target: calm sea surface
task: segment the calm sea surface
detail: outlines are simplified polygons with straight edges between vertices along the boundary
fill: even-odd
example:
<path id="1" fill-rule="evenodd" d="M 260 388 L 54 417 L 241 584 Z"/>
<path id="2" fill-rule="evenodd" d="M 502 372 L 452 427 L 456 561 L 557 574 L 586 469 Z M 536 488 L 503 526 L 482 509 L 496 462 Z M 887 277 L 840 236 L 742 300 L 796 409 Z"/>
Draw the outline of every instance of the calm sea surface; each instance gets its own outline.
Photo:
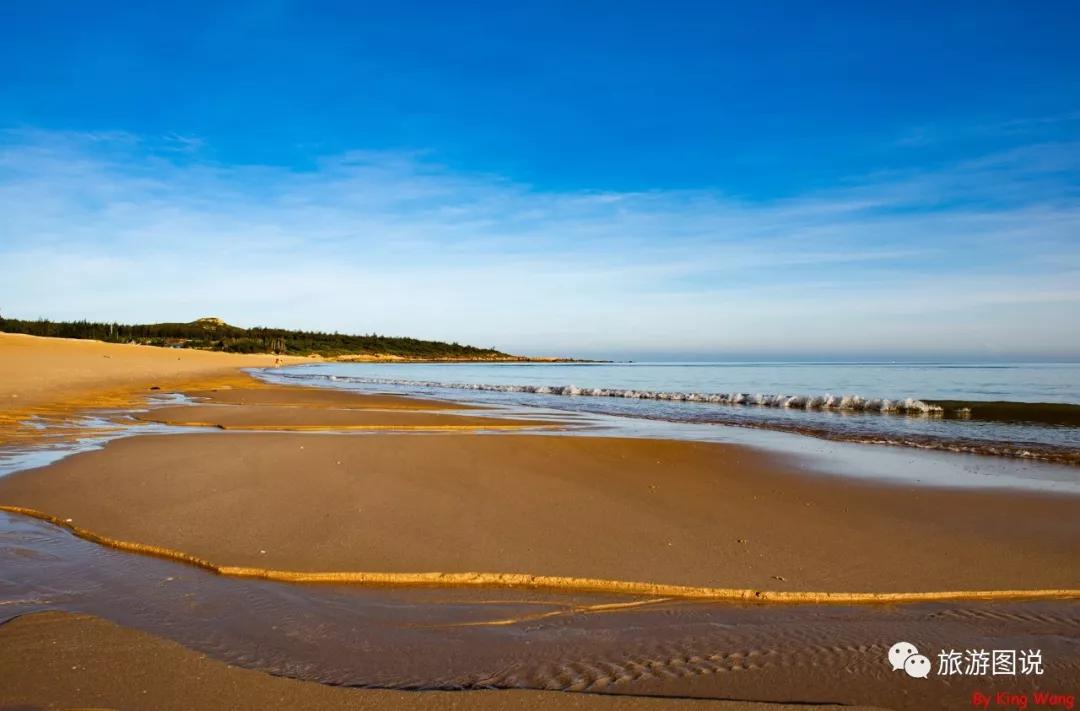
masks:
<path id="1" fill-rule="evenodd" d="M 270 379 L 363 391 L 398 392 L 477 402 L 490 402 L 674 421 L 748 426 L 793 431 L 827 438 L 1029 458 L 1077 464 L 1080 457 L 1080 364 L 1041 363 L 991 364 L 935 363 L 792 363 L 717 362 L 711 363 L 529 364 L 383 364 L 325 363 L 265 371 Z"/>

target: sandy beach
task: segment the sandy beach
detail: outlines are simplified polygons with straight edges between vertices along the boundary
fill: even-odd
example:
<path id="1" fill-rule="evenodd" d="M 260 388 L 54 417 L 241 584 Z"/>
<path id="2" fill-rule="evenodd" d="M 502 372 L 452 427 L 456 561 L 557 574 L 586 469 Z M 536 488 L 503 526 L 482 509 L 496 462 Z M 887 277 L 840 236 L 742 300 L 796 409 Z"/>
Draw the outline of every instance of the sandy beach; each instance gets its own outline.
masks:
<path id="1" fill-rule="evenodd" d="M 759 703 L 521 691 L 433 692 L 428 693 L 348 689 L 294 680 L 229 666 L 170 642 L 89 616 L 42 612 L 0 625 L 0 708 L 39 709 L 83 708 L 164 711 L 198 709 L 229 709 L 233 711 L 315 708 L 328 710 L 401 709 L 407 711 L 427 711 L 453 709 L 499 710 L 536 709 L 543 711 L 799 711 L 872 711 L 871 707 Z"/>
<path id="2" fill-rule="evenodd" d="M 621 583 L 751 591 L 766 599 L 806 593 L 881 595 L 946 592 L 955 597 L 982 591 L 1074 591 L 1080 587 L 1080 509 L 1075 498 L 985 490 L 954 490 L 868 483 L 802 471 L 797 461 L 741 446 L 552 433 L 550 421 L 495 417 L 479 408 L 459 415 L 455 403 L 262 385 L 237 370 L 266 359 L 2 336 L 0 390 L 21 404 L 5 411 L 10 433 L 35 407 L 56 417 L 87 407 L 139 407 L 149 393 L 183 391 L 198 404 L 160 407 L 137 415 L 143 421 L 195 426 L 190 433 L 131 436 L 47 466 L 0 477 L 0 506 L 30 509 L 88 537 L 190 557 L 222 572 L 338 573 L 399 583 L 438 573 L 431 581 L 581 588 L 583 579 L 617 587 Z M 532 693 L 410 694 L 333 689 L 228 667 L 167 642 L 96 619 L 66 615 L 34 615 L 0 627 L 0 675 L 19 681 L 0 692 L 0 702 L 53 708 L 74 704 L 124 708 L 166 708 L 180 676 L 199 675 L 209 708 L 265 708 L 264 701 L 344 708 L 652 708 L 650 700 Z M 686 708 L 753 709 L 782 707 L 686 703 Z M 83 676 L 57 672 L 74 667 L 102 672 Z"/>
<path id="3" fill-rule="evenodd" d="M 208 427 L 227 430 L 268 431 L 305 431 L 320 430 L 338 432 L 354 430 L 394 429 L 407 430 L 422 429 L 451 431 L 479 427 L 487 429 L 514 429 L 559 426 L 549 422 L 516 418 L 501 418 L 440 414 L 429 409 L 410 410 L 400 407 L 384 409 L 371 401 L 354 398 L 353 406 L 348 408 L 309 407 L 304 404 L 284 406 L 226 405 L 198 405 L 156 408 L 150 412 L 137 414 L 137 419 L 148 422 L 193 427 Z"/>
<path id="4" fill-rule="evenodd" d="M 57 420 L 88 409 L 129 408 L 142 404 L 149 393 L 182 387 L 194 389 L 239 384 L 254 387 L 258 385 L 238 369 L 248 367 L 267 367 L 279 363 L 299 363 L 305 359 L 264 355 L 242 355 L 145 346 L 109 344 L 97 341 L 31 337 L 17 334 L 0 333 L 0 362 L 3 372 L 0 376 L 0 444 L 36 437 L 34 431 L 21 424 L 31 418 Z"/>
<path id="5" fill-rule="evenodd" d="M 801 473 L 785 462 L 745 448 L 700 443 L 562 436 L 447 434 L 308 435 L 293 433 L 222 433 L 130 437 L 43 468 L 0 478 L 0 503 L 41 511 L 101 535 L 176 550 L 216 564 L 293 571 L 508 573 L 764 590 L 859 592 L 1079 588 L 1077 557 L 1080 539 L 1075 500 L 1045 496 L 871 485 Z"/>

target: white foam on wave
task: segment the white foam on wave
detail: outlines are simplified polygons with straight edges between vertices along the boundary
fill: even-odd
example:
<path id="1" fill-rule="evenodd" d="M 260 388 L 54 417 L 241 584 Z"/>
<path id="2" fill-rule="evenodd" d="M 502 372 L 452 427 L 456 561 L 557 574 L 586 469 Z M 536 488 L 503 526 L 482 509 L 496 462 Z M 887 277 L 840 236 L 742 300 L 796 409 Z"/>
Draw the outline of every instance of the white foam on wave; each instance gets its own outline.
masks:
<path id="1" fill-rule="evenodd" d="M 828 394 L 813 396 L 776 394 L 675 392 L 628 389 L 586 388 L 575 386 L 458 383 L 401 379 L 324 375 L 320 376 L 304 375 L 295 377 L 305 378 L 318 377 L 333 381 L 345 381 L 363 384 L 420 387 L 512 393 L 525 393 L 566 396 L 612 397 L 622 398 L 681 402 L 695 402 L 728 405 L 746 405 L 779 408 L 908 414 L 932 416 L 944 414 L 943 408 L 914 398 L 895 399 L 867 398 L 857 395 L 836 395 Z"/>

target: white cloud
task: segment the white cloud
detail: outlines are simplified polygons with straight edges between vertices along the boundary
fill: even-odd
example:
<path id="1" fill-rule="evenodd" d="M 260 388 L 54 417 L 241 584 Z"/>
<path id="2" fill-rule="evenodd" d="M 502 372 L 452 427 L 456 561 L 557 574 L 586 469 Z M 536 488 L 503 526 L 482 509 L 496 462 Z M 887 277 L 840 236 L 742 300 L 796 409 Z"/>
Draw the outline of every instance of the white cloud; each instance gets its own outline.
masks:
<path id="1" fill-rule="evenodd" d="M 0 259 L 3 263 L 0 308 L 8 316 L 181 321 L 212 314 L 236 322 L 442 338 L 535 353 L 799 351 L 1079 353 L 1080 329 L 1060 321 L 1079 305 L 1080 208 L 1073 179 L 1080 164 L 1080 148 L 1073 144 L 1035 145 L 928 172 L 874 175 L 837 189 L 781 201 L 749 202 L 699 190 L 626 193 L 541 191 L 494 176 L 460 174 L 414 153 L 355 152 L 325 158 L 311 172 L 256 165 L 224 166 L 200 159 L 199 140 L 175 135 L 156 140 L 123 134 L 8 132 L 0 141 Z"/>

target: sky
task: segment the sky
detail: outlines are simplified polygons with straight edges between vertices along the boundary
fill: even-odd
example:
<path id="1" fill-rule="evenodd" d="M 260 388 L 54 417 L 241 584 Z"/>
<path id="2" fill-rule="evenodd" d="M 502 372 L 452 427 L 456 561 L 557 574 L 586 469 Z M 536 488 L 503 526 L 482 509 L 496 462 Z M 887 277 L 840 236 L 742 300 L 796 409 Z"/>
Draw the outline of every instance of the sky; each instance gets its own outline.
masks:
<path id="1" fill-rule="evenodd" d="M 370 3 L 366 2 L 90 3 L 0 0 L 0 314 L 9 317 L 154 322 L 217 316 L 234 323 L 454 340 L 524 354 L 651 358 L 1080 358 L 1080 5 L 1074 2 L 764 2 Z"/>

